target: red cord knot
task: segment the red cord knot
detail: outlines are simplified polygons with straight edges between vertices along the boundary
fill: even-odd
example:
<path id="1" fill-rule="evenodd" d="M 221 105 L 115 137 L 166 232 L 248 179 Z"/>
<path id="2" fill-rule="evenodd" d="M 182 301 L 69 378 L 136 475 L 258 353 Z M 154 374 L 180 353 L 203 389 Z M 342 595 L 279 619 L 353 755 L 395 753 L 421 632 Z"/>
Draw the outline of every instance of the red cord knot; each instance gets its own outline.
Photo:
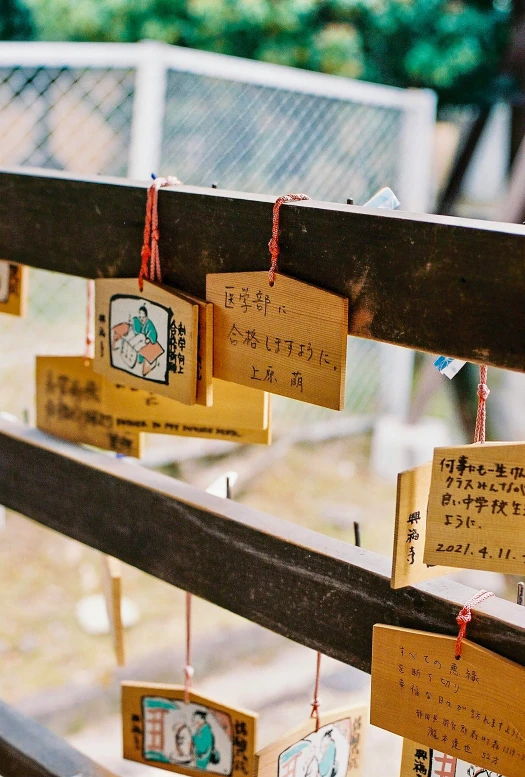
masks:
<path id="1" fill-rule="evenodd" d="M 486 401 L 490 393 L 490 389 L 488 387 L 486 383 L 482 383 L 478 384 L 478 396 L 480 400 L 485 401 Z"/>
<path id="2" fill-rule="evenodd" d="M 318 699 L 314 699 L 311 703 L 312 708 L 310 717 L 318 719 L 319 718 L 320 702 Z"/>
<path id="3" fill-rule="evenodd" d="M 272 237 L 268 244 L 271 257 L 271 266 L 269 272 L 269 285 L 272 287 L 275 281 L 275 277 L 278 271 L 277 265 L 280 252 L 279 239 L 279 230 L 280 208 L 282 204 L 294 201 L 310 200 L 309 196 L 305 194 L 288 194 L 278 198 L 273 206 Z"/>
<path id="4" fill-rule="evenodd" d="M 455 652 L 455 656 L 458 661 L 461 657 L 462 643 L 466 635 L 467 624 L 472 620 L 472 608 L 490 597 L 494 596 L 494 593 L 482 589 L 468 600 L 457 615 L 456 620 L 460 628 L 456 642 Z"/>
<path id="5" fill-rule="evenodd" d="M 182 182 L 175 176 L 157 177 L 148 188 L 143 241 L 141 253 L 141 265 L 138 277 L 139 292 L 143 292 L 143 281 L 145 277 L 152 282 L 157 281 L 162 282 L 158 244 L 159 239 L 158 216 L 158 190 L 163 187 L 178 185 Z"/>

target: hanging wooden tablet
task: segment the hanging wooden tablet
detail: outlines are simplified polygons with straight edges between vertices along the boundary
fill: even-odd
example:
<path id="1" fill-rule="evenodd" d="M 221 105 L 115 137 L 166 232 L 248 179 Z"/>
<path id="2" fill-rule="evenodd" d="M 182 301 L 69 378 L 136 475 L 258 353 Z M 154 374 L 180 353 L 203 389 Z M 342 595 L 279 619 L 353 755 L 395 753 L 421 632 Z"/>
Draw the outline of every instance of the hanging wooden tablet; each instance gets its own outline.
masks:
<path id="1" fill-rule="evenodd" d="M 191 692 L 186 704 L 184 687 L 151 683 L 147 685 L 136 682 L 123 682 L 122 687 L 123 748 L 124 758 L 183 774 L 199 776 L 205 773 L 235 777 L 251 777 L 254 773 L 255 732 L 257 716 L 252 713 L 232 708 Z"/>
<path id="2" fill-rule="evenodd" d="M 142 294 L 138 291 L 136 279 L 97 279 L 95 283 L 95 349 L 94 370 L 112 382 L 154 392 L 189 405 L 196 402 L 197 370 L 198 306 L 184 297 L 148 281 L 144 281 Z"/>
<path id="3" fill-rule="evenodd" d="M 497 442 L 435 449 L 433 461 L 428 511 L 424 561 L 429 564 L 443 564 L 453 567 L 477 569 L 513 574 L 522 574 L 525 570 L 525 443 Z"/>
<path id="4" fill-rule="evenodd" d="M 357 777 L 361 772 L 364 736 L 368 714 L 368 707 L 362 705 L 330 712 L 320 716 L 319 729 L 315 730 L 315 720 L 310 719 L 300 727 L 260 751 L 256 756 L 256 771 L 257 777 L 344 777 L 348 774 Z"/>
<path id="5" fill-rule="evenodd" d="M 213 305 L 190 295 L 184 294 L 183 296 L 191 302 L 198 306 L 198 334 L 197 357 L 197 373 L 196 404 L 203 405 L 209 407 L 213 405 Z"/>
<path id="6" fill-rule="evenodd" d="M 84 357 L 67 356 L 63 357 L 37 357 L 37 426 L 45 431 L 75 442 L 82 442 L 136 456 L 141 455 L 142 446 L 131 447 L 129 440 L 139 441 L 141 432 L 224 440 L 242 443 L 271 444 L 271 408 L 269 394 L 214 380 L 216 400 L 213 406 L 208 408 L 195 405 L 190 407 L 158 395 L 111 383 L 93 371 L 92 361 Z M 60 418 L 53 403 L 47 404 L 50 390 L 60 385 L 72 386 L 75 393 L 75 412 L 62 402 Z M 90 390 L 82 392 L 78 390 L 79 382 Z M 49 374 L 57 384 L 46 382 Z"/>
<path id="7" fill-rule="evenodd" d="M 213 384 L 214 388 L 214 402 L 212 407 L 195 406 L 190 407 L 145 391 L 137 391 L 121 385 L 115 386 L 107 382 L 105 386 L 105 406 L 113 412 L 115 428 L 120 429 L 131 428 L 154 433 L 228 440 L 245 443 L 252 442 L 267 444 L 271 443 L 270 414 L 270 394 L 216 379 Z"/>
<path id="8" fill-rule="evenodd" d="M 104 407 L 103 396 L 104 378 L 92 371 L 92 361 L 83 357 L 37 356 L 36 361 L 36 425 L 41 430 L 73 442 L 86 444 L 133 456 L 140 457 L 142 450 L 142 438 L 138 431 L 128 428 L 117 429 L 113 421 L 113 415 Z"/>
<path id="9" fill-rule="evenodd" d="M 463 641 L 461 659 L 455 659 L 457 640 L 453 637 L 376 624 L 373 635 L 372 670 L 371 723 L 427 747 L 436 748 L 450 756 L 477 764 L 482 768 L 509 777 L 523 777 L 523 765 L 525 761 L 525 707 L 523 703 L 523 689 L 525 681 L 525 668 L 471 642 Z M 440 775 L 449 775 L 451 771 L 442 770 Z"/>
<path id="10" fill-rule="evenodd" d="M 434 748 L 426 746 L 404 739 L 403 745 L 400 777 L 504 777 L 497 770 L 493 770 L 490 766 L 481 767 L 473 765 L 469 760 L 451 756 L 441 751 L 438 745 Z"/>
<path id="11" fill-rule="evenodd" d="M 206 281 L 206 297 L 214 306 L 214 375 L 222 379 L 322 406 L 339 410 L 344 407 L 348 318 L 348 300 L 289 277 L 278 275 L 272 289 L 268 286 L 268 272 L 208 274 Z"/>
<path id="12" fill-rule="evenodd" d="M 0 313 L 5 313 L 17 316 L 25 316 L 27 304 L 28 270 L 26 266 L 6 260 L 0 260 Z"/>
<path id="13" fill-rule="evenodd" d="M 430 566 L 424 563 L 423 554 L 426 531 L 426 519 L 431 473 L 431 462 L 400 473 L 397 480 L 397 494 L 392 566 L 391 587 L 395 589 L 410 585 L 450 573 L 448 568 L 439 566 Z"/>
<path id="14" fill-rule="evenodd" d="M 273 209 L 272 239 L 269 244 L 271 259 L 270 271 L 210 274 L 206 277 L 206 299 L 214 304 L 214 375 L 222 379 L 337 410 L 344 408 L 345 397 L 348 299 L 278 273 L 277 264 L 279 253 L 279 215 L 281 207 L 285 202 L 310 199 L 307 195 L 293 194 L 278 198 Z"/>
<path id="15" fill-rule="evenodd" d="M 124 634 L 124 629 L 122 619 L 122 587 L 121 564 L 120 560 L 110 556 L 102 555 L 101 561 L 102 565 L 102 578 L 104 594 L 114 650 L 118 666 L 125 666 Z"/>

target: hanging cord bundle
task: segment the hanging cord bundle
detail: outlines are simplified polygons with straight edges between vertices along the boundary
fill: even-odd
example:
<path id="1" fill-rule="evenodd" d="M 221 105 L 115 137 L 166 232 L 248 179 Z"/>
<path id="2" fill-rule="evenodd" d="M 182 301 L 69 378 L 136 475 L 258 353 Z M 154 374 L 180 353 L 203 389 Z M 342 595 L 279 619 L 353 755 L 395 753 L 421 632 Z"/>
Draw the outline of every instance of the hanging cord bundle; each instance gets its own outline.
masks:
<path id="1" fill-rule="evenodd" d="M 467 624 L 472 620 L 472 608 L 487 599 L 494 596 L 494 593 L 493 593 L 483 589 L 470 598 L 461 609 L 456 619 L 457 622 L 460 628 L 456 642 L 455 652 L 455 656 L 458 661 L 461 657 L 462 643 L 466 635 Z"/>
<path id="2" fill-rule="evenodd" d="M 485 443 L 486 439 L 486 402 L 490 392 L 487 383 L 487 374 L 488 370 L 486 365 L 480 365 L 480 380 L 477 391 L 478 397 L 478 405 L 475 432 L 474 441 L 476 443 Z"/>
<path id="3" fill-rule="evenodd" d="M 279 240 L 279 231 L 280 209 L 282 204 L 294 201 L 310 200 L 311 198 L 305 194 L 289 194 L 279 197 L 276 201 L 273 207 L 272 237 L 268 245 L 271 257 L 271 266 L 269 272 L 269 284 L 272 288 L 275 282 L 275 277 L 278 271 L 278 259 L 280 251 Z"/>
<path id="4" fill-rule="evenodd" d="M 158 193 L 160 188 L 169 186 L 180 185 L 181 181 L 174 176 L 156 177 L 148 189 L 145 220 L 143 244 L 141 252 L 141 265 L 138 280 L 139 290 L 143 292 L 143 282 L 144 278 L 152 282 L 162 282 L 158 244 L 159 238 L 158 213 Z"/>

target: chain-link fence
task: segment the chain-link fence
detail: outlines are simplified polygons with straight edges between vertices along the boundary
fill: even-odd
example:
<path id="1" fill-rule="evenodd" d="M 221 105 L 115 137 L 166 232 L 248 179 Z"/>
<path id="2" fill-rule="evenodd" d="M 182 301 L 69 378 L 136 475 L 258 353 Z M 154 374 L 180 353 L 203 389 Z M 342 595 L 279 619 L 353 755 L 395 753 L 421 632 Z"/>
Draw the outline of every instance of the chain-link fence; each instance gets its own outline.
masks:
<path id="1" fill-rule="evenodd" d="M 407 209 L 426 210 L 430 199 L 430 150 L 435 109 L 433 97 L 425 92 L 410 92 L 156 44 L 12 44 L 3 44 L 0 53 L 0 166 L 32 165 L 86 174 L 107 174 L 147 178 L 152 171 L 175 174 L 189 184 L 280 194 L 292 190 L 306 191 L 315 198 L 345 202 L 349 196 L 361 204 L 382 185 L 391 185 Z M 35 270 L 30 273 L 30 304 L 28 317 L 19 321 L 5 315 L 0 322 L 0 408 L 19 416 L 32 415 L 34 355 L 83 352 L 85 317 L 85 281 Z M 412 369 L 409 357 L 395 367 L 381 344 L 349 338 L 347 413 L 375 415 L 385 410 L 385 398 L 398 409 L 406 406 L 408 380 L 400 372 Z M 277 416 L 299 424 L 331 417 L 334 412 L 279 399 L 274 404 Z"/>

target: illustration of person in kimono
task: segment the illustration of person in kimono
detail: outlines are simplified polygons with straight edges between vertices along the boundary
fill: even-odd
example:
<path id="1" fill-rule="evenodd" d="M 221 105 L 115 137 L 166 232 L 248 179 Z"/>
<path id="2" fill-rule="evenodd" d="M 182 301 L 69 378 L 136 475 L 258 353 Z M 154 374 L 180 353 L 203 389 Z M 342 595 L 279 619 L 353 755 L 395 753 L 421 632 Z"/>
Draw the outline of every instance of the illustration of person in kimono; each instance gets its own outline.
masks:
<path id="1" fill-rule="evenodd" d="M 220 759 L 220 755 L 215 746 L 215 737 L 207 719 L 207 712 L 203 710 L 196 710 L 193 714 L 193 744 L 196 767 L 200 769 L 206 770 L 209 764 L 217 764 Z"/>
<path id="2" fill-rule="evenodd" d="M 336 758 L 337 753 L 336 744 L 332 735 L 332 729 L 324 733 L 320 749 L 320 757 L 318 765 L 318 771 L 319 777 L 335 777 L 338 769 Z"/>
<path id="3" fill-rule="evenodd" d="M 147 308 L 143 304 L 139 309 L 138 316 L 134 316 L 132 322 L 134 335 L 144 335 L 145 344 L 151 343 L 153 344 L 157 343 L 158 336 L 157 331 L 153 323 L 149 318 Z M 144 362 L 144 357 L 139 353 L 138 358 L 139 364 Z"/>

